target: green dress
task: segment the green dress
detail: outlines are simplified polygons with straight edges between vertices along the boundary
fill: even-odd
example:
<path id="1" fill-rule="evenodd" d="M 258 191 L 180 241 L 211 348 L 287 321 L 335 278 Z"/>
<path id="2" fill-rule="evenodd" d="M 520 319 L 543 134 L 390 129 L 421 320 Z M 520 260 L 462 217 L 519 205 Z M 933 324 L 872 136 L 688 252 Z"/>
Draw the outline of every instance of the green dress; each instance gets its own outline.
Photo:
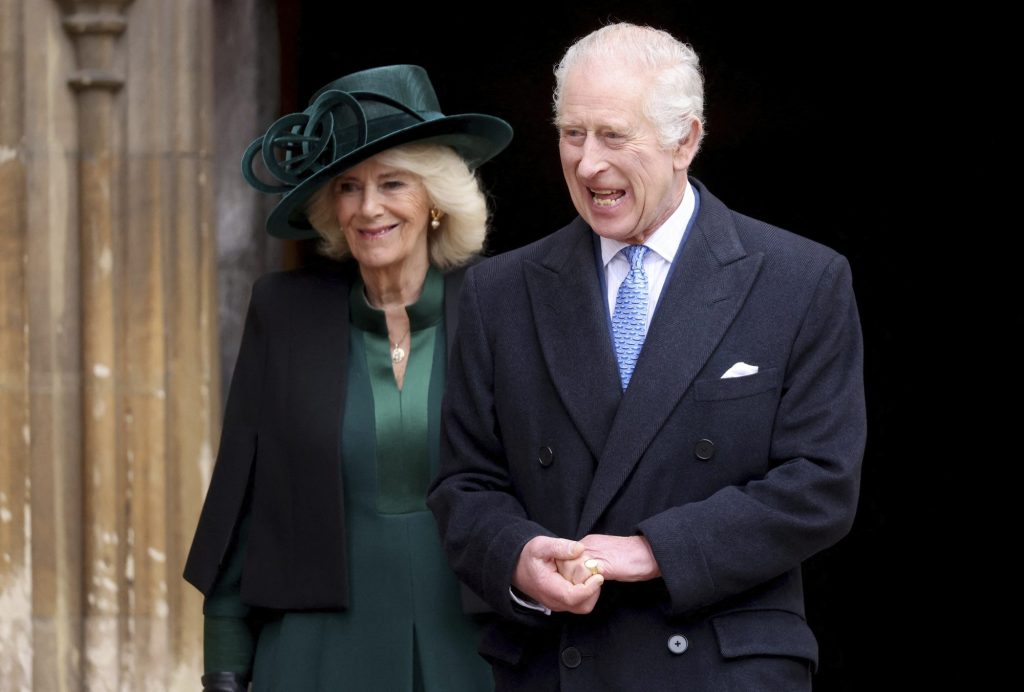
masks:
<path id="1" fill-rule="evenodd" d="M 461 612 L 458 583 L 444 559 L 436 525 L 425 504 L 425 492 L 438 464 L 440 407 L 446 362 L 443 317 L 443 276 L 431 267 L 418 302 L 407 307 L 411 328 L 411 347 L 402 391 L 398 389 L 393 376 L 385 315 L 367 304 L 361 280 L 351 288 L 348 380 L 341 444 L 349 554 L 351 608 L 346 611 L 283 613 L 260 622 L 252 665 L 254 692 L 350 690 L 476 692 L 493 688 L 488 664 L 476 654 L 477 623 Z M 240 575 L 242 560 L 239 548 L 207 601 L 206 670 L 241 670 L 253 647 L 246 634 L 253 615 L 240 601 L 235 571 Z"/>

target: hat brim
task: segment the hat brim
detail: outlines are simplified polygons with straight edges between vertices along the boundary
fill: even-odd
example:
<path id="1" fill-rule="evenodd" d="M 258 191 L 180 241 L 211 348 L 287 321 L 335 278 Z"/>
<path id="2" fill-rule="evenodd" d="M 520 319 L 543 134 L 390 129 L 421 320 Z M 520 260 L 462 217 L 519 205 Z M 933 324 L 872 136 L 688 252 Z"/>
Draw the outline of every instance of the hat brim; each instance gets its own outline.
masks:
<path id="1" fill-rule="evenodd" d="M 508 145 L 512 138 L 512 128 L 501 118 L 480 114 L 460 114 L 422 122 L 372 141 L 337 159 L 302 182 L 285 194 L 267 219 L 267 231 L 273 236 L 284 239 L 299 240 L 319 237 L 303 211 L 309 199 L 320 187 L 334 177 L 372 156 L 396 146 L 413 142 L 437 143 L 453 147 L 466 162 L 471 170 L 498 154 Z"/>

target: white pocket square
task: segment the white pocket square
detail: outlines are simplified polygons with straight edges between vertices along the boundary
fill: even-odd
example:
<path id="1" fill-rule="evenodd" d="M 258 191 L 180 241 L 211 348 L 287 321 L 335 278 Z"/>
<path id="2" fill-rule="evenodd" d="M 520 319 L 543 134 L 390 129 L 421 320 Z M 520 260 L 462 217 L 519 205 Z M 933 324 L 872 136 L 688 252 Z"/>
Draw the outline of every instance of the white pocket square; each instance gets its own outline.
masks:
<path id="1" fill-rule="evenodd" d="M 745 363 L 741 361 L 736 363 L 727 370 L 721 377 L 721 379 L 734 378 L 749 376 L 757 373 L 759 369 L 758 366 Z"/>

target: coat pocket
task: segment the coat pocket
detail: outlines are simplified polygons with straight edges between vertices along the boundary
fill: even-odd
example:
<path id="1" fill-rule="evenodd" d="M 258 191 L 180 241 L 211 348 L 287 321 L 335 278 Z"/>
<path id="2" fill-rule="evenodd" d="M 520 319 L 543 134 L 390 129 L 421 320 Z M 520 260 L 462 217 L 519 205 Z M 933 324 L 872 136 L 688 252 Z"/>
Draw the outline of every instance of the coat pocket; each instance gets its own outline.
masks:
<path id="1" fill-rule="evenodd" d="M 803 659 L 809 662 L 812 672 L 816 670 L 818 659 L 818 646 L 815 636 L 801 616 L 785 610 L 750 610 L 726 613 L 713 618 L 712 623 L 717 636 L 722 656 L 727 659 L 760 656 L 780 656 Z"/>
<path id="2" fill-rule="evenodd" d="M 710 401 L 742 398 L 751 396 L 775 389 L 780 383 L 782 372 L 780 368 L 767 368 L 755 374 L 741 377 L 721 379 L 702 379 L 694 382 L 694 388 L 695 398 L 699 401 Z"/>

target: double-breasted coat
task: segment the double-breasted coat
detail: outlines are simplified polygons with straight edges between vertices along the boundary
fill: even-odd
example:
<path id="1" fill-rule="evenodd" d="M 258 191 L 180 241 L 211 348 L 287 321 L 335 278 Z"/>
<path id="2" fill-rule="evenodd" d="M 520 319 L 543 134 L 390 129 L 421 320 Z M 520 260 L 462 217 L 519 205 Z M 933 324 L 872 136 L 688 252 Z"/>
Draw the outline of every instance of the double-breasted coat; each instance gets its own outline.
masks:
<path id="1" fill-rule="evenodd" d="M 621 391 L 593 232 L 580 218 L 547 238 L 479 264 L 466 274 L 444 408 L 441 473 L 427 499 L 440 524 L 447 553 L 458 575 L 503 617 L 484 637 L 481 650 L 494 664 L 499 690 L 798 690 L 807 688 L 817 657 L 817 643 L 805 620 L 800 564 L 847 533 L 854 518 L 865 437 L 861 334 L 848 262 L 831 249 L 732 211 L 693 179 L 700 207 L 659 301 L 628 389 Z M 523 545 L 538 534 L 577 539 L 589 533 L 646 536 L 663 576 L 636 584 L 607 582 L 591 615 L 545 615 L 517 606 L 508 592 Z M 759 367 L 753 376 L 721 378 L 738 361 Z"/>

